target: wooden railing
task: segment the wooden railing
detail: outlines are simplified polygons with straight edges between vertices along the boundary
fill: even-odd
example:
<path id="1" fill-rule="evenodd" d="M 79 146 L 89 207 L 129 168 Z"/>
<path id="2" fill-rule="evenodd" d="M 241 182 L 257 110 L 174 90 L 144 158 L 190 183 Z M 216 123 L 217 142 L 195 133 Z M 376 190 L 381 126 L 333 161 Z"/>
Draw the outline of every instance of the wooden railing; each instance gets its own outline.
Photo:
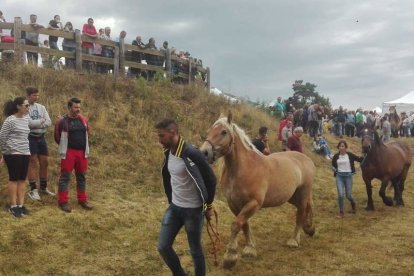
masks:
<path id="1" fill-rule="evenodd" d="M 69 58 L 75 60 L 75 69 L 81 71 L 85 61 L 94 62 L 100 64 L 113 65 L 113 73 L 115 77 L 125 75 L 126 68 L 134 68 L 149 72 L 164 72 L 172 79 L 178 78 L 190 84 L 195 81 L 203 82 L 206 87 L 210 90 L 210 72 L 209 67 L 204 68 L 193 59 L 183 59 L 171 54 L 169 49 L 163 52 L 158 50 L 144 49 L 134 45 L 126 44 L 122 38 L 118 42 L 102 39 L 89 37 L 81 34 L 81 31 L 77 29 L 75 32 L 70 32 L 55 30 L 44 28 L 34 28 L 30 25 L 22 24 L 21 17 L 15 17 L 14 23 L 0 23 L 0 29 L 7 30 L 13 30 L 15 39 L 13 43 L 0 43 L 0 51 L 9 50 L 13 50 L 15 59 L 20 61 L 23 52 L 31 52 L 53 56 Z M 21 37 L 22 31 L 27 32 L 36 33 L 74 40 L 76 43 L 76 51 L 72 52 L 28 45 L 24 45 L 24 39 L 16 39 Z M 82 52 L 81 42 L 89 42 L 111 47 L 114 49 L 114 57 L 112 58 L 95 55 L 86 54 Z M 163 59 L 165 66 L 160 66 L 142 63 L 133 59 L 134 53 L 139 53 L 145 56 L 151 55 Z M 180 68 L 185 68 L 185 70 L 172 70 L 177 67 Z M 201 75 L 201 81 L 199 75 Z"/>

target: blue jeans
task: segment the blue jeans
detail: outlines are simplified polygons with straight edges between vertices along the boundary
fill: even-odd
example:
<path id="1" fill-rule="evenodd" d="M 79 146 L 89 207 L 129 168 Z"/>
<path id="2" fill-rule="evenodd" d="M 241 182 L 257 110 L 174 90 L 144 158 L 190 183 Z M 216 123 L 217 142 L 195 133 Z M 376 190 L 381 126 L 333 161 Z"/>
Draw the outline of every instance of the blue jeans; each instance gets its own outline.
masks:
<path id="1" fill-rule="evenodd" d="M 343 212 L 344 208 L 343 200 L 344 196 L 344 188 L 346 195 L 347 199 L 352 203 L 350 204 L 355 204 L 355 202 L 352 196 L 352 183 L 353 185 L 352 177 L 352 173 L 350 172 L 338 172 L 336 176 L 336 183 L 338 194 L 338 204 L 340 212 Z"/>
<path id="2" fill-rule="evenodd" d="M 186 275 L 186 274 L 182 267 L 179 259 L 176 253 L 172 247 L 174 241 L 180 229 L 184 226 L 186 232 L 191 254 L 195 268 L 195 276 L 204 276 L 206 272 L 205 265 L 205 260 L 202 248 L 201 242 L 203 222 L 203 211 L 202 207 L 196 208 L 182 208 L 175 205 L 171 204 L 167 209 L 164 215 L 161 227 L 158 247 L 158 251 L 172 272 L 174 276 Z"/>
<path id="3" fill-rule="evenodd" d="M 322 145 L 321 148 L 323 152 L 323 154 L 325 157 L 328 156 L 330 157 L 331 153 L 329 148 L 328 145 Z"/>

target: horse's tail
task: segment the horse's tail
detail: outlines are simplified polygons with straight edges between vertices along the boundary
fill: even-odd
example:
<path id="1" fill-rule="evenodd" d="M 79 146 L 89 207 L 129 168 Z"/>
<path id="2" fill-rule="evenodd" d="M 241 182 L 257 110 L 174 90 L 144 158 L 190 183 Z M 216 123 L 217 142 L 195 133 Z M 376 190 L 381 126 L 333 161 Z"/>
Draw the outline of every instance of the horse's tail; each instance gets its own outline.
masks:
<path id="1" fill-rule="evenodd" d="M 310 236 L 313 236 L 315 232 L 315 228 L 313 222 L 313 212 L 311 202 L 308 202 L 306 208 L 306 220 L 303 226 L 303 229 L 306 234 Z"/>

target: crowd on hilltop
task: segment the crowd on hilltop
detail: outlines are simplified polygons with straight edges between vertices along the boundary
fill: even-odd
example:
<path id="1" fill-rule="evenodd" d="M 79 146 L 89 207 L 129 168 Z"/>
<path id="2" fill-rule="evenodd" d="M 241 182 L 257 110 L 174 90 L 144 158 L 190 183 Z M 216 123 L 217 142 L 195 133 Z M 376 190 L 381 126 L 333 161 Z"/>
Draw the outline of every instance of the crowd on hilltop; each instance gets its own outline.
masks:
<path id="1" fill-rule="evenodd" d="M 344 136 L 353 137 L 360 137 L 362 129 L 368 128 L 380 130 L 383 136 L 384 142 L 388 141 L 392 136 L 401 136 L 405 137 L 414 136 L 414 110 L 408 113 L 402 111 L 398 116 L 395 109 L 390 107 L 390 111 L 381 115 L 374 110 L 369 111 L 359 108 L 356 110 L 346 110 L 341 105 L 338 109 L 333 109 L 316 103 L 297 108 L 288 100 L 283 101 L 279 96 L 276 103 L 271 107 L 271 111 L 276 117 L 281 118 L 282 129 L 287 121 L 291 121 L 293 127 L 300 126 L 304 129 L 304 132 L 309 134 L 311 138 L 323 134 L 330 133 L 340 137 Z M 394 121 L 397 129 L 396 133 L 392 133 L 391 125 L 395 116 L 399 119 Z"/>
<path id="2" fill-rule="evenodd" d="M 164 41 L 162 46 L 158 48 L 154 37 L 149 38 L 148 43 L 144 43 L 141 36 L 137 35 L 131 43 L 143 50 L 149 49 L 159 51 L 163 56 L 149 54 L 136 51 L 132 51 L 128 57 L 130 61 L 146 64 L 165 67 L 166 56 L 168 51 L 174 57 L 171 61 L 171 72 L 176 75 L 181 72 L 188 73 L 189 69 L 188 65 L 176 61 L 176 59 L 189 60 L 198 66 L 202 66 L 202 59 L 191 58 L 189 51 L 179 51 L 173 47 L 169 48 L 168 41 Z M 114 40 L 111 33 L 111 27 L 97 28 L 95 27 L 93 18 L 88 18 L 86 23 L 82 27 L 82 35 L 95 39 L 102 39 L 118 43 L 126 38 L 127 32 L 123 29 Z M 39 33 L 33 32 L 22 32 L 20 40 L 26 45 L 60 50 L 58 43 L 59 37 L 51 35 L 45 40 L 41 42 L 39 39 Z M 29 23 L 34 29 L 46 28 L 52 30 L 56 30 L 74 33 L 75 29 L 70 20 L 63 24 L 59 15 L 54 15 L 47 25 L 40 25 L 37 20 L 37 15 L 31 13 Z M 81 45 L 82 53 L 110 58 L 114 58 L 115 52 L 114 47 L 83 41 Z M 44 67 L 52 67 L 56 69 L 68 68 L 75 69 L 75 60 L 72 58 L 65 58 L 64 64 L 59 57 L 55 57 L 45 54 L 41 54 L 41 62 Z M 84 67 L 99 73 L 109 73 L 113 69 L 112 65 L 100 63 L 84 62 Z M 142 76 L 149 79 L 153 78 L 155 72 L 133 68 L 128 69 L 128 76 L 133 77 Z M 76 43 L 74 39 L 64 38 L 61 42 L 62 50 L 69 52 L 76 52 Z M 26 62 L 37 66 L 40 60 L 38 52 L 29 52 L 28 50 L 24 58 Z M 8 36 L 0 29 L 1 42 L 14 42 L 14 30 Z M 205 79 L 205 75 L 193 69 L 193 78 L 198 79 Z M 1 11 L 0 10 L 0 22 L 7 22 Z"/>

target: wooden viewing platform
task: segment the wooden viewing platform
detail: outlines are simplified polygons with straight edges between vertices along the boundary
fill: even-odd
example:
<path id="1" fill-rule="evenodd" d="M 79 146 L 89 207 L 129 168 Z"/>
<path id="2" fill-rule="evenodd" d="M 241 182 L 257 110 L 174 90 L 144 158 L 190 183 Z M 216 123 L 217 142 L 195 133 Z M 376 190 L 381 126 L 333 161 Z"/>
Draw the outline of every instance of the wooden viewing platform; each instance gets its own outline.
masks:
<path id="1" fill-rule="evenodd" d="M 14 51 L 14 59 L 21 63 L 21 57 L 24 52 L 30 52 L 58 57 L 72 58 L 75 62 L 75 70 L 82 71 L 82 67 L 85 61 L 94 62 L 100 64 L 105 64 L 113 66 L 113 73 L 115 77 L 126 75 L 126 68 L 132 68 L 139 69 L 145 72 L 162 72 L 172 79 L 179 79 L 184 83 L 190 84 L 196 81 L 203 82 L 209 91 L 210 89 L 210 71 L 209 67 L 204 68 L 193 59 L 183 59 L 171 53 L 170 48 L 162 52 L 158 50 L 144 49 L 135 45 L 126 44 L 122 37 L 119 42 L 97 38 L 92 38 L 81 34 L 81 31 L 77 29 L 73 32 L 54 30 L 43 28 L 34 28 L 28 24 L 22 24 L 21 17 L 15 17 L 14 23 L 5 22 L 7 23 L 0 22 L 0 29 L 7 30 L 13 30 L 15 38 L 21 37 L 22 32 L 29 32 L 36 33 L 74 40 L 76 44 L 76 48 L 75 52 L 66 51 L 34 46 L 26 45 L 23 39 L 14 39 L 14 43 L 0 42 L 0 51 L 10 50 Z M 82 42 L 89 42 L 111 47 L 114 49 L 114 57 L 112 58 L 95 55 L 86 54 L 82 52 L 81 46 Z M 134 53 L 139 53 L 143 56 L 154 56 L 163 61 L 161 66 L 147 64 L 134 60 Z M 176 70 L 176 68 L 183 68 L 186 70 Z M 203 76 L 200 80 L 199 75 Z"/>

